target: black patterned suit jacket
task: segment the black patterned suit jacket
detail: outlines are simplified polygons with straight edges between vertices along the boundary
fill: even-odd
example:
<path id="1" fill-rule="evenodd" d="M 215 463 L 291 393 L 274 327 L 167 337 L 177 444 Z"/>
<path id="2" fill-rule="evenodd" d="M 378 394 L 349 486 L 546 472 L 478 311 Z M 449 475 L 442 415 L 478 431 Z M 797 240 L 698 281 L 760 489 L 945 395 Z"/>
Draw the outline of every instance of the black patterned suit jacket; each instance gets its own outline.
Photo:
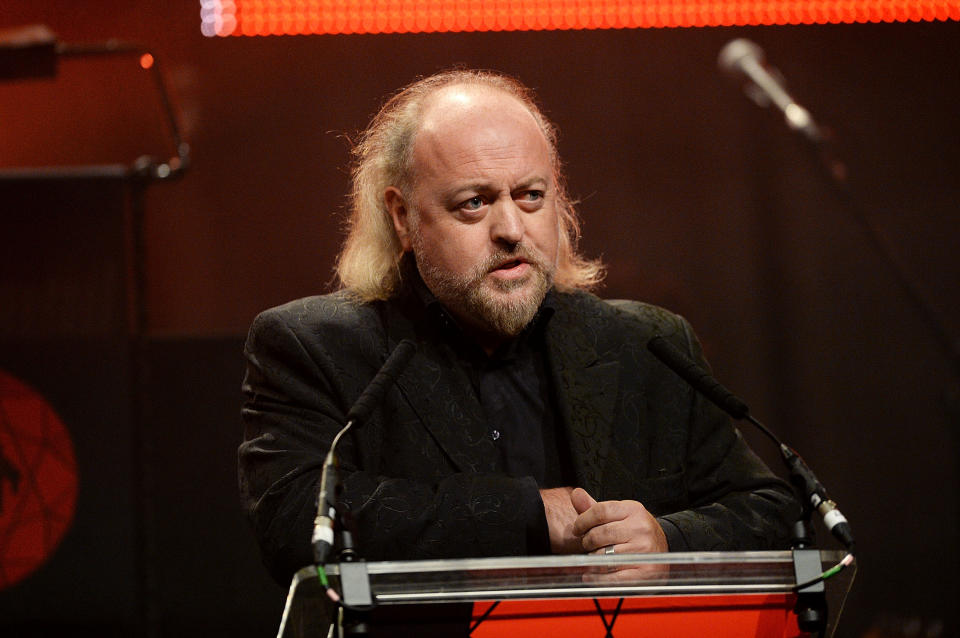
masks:
<path id="1" fill-rule="evenodd" d="M 246 345 L 247 367 L 242 415 L 245 436 L 239 450 L 240 492 L 267 565 L 279 582 L 287 582 L 294 571 L 312 562 L 310 540 L 322 462 L 348 410 L 401 339 L 412 338 L 419 344 L 415 355 L 372 417 L 338 444 L 344 503 L 355 516 L 360 553 L 369 560 L 521 555 L 543 551 L 543 538 L 534 538 L 531 530 L 544 529 L 544 514 L 533 478 L 513 478 L 497 472 L 497 455 L 470 381 L 426 322 L 422 305 L 409 293 L 385 302 L 360 304 L 343 292 L 297 300 L 263 313 L 253 322 Z M 659 333 L 695 358 L 702 359 L 698 342 L 682 317 L 639 302 L 605 301 L 587 293 L 555 293 L 556 311 L 545 328 L 546 357 L 559 416 L 579 484 L 598 500 L 636 499 L 659 519 L 672 551 L 769 549 L 787 546 L 789 524 L 800 511 L 787 485 L 773 476 L 723 415 L 648 353 L 645 343 Z"/>

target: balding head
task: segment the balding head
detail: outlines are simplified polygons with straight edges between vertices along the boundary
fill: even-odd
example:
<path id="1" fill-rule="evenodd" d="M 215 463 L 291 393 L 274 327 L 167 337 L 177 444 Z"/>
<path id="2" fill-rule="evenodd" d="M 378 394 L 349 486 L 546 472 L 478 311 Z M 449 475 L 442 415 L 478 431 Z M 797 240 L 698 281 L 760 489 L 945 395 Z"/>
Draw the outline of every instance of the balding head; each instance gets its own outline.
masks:
<path id="1" fill-rule="evenodd" d="M 593 287 L 602 279 L 603 269 L 601 263 L 583 259 L 574 251 L 580 228 L 575 211 L 567 197 L 559 157 L 556 150 L 556 131 L 537 106 L 530 90 L 512 78 L 486 71 L 457 70 L 445 72 L 422 79 L 403 89 L 387 101 L 363 133 L 354 149 L 353 185 L 347 239 L 336 265 L 341 284 L 363 300 L 386 299 L 394 293 L 399 283 L 399 261 L 403 251 L 383 199 L 384 192 L 392 185 L 404 191 L 413 183 L 414 141 L 426 122 L 431 108 L 445 98 L 465 97 L 476 92 L 509 96 L 533 119 L 547 146 L 553 178 L 557 188 L 560 239 L 556 285 L 568 289 Z"/>
<path id="2" fill-rule="evenodd" d="M 423 281 L 436 297 L 479 344 L 491 352 L 507 338 L 519 334 L 534 317 L 555 277 L 559 242 L 558 199 L 549 145 L 533 117 L 517 99 L 500 91 L 457 85 L 438 90 L 423 108 L 421 122 L 412 142 L 409 185 L 403 187 L 389 186 L 384 195 L 402 250 L 412 253 Z"/>
<path id="3" fill-rule="evenodd" d="M 411 141 L 407 178 L 404 184 L 405 189 L 411 191 L 420 177 L 440 178 L 463 170 L 463 165 L 477 160 L 476 154 L 486 152 L 526 158 L 536 158 L 541 167 L 541 179 L 549 180 L 551 188 L 556 192 L 556 174 L 553 149 L 536 119 L 525 104 L 512 95 L 501 90 L 480 85 L 453 85 L 438 90 L 426 100 L 421 111 L 420 122 Z M 500 157 L 501 162 L 511 158 Z"/>

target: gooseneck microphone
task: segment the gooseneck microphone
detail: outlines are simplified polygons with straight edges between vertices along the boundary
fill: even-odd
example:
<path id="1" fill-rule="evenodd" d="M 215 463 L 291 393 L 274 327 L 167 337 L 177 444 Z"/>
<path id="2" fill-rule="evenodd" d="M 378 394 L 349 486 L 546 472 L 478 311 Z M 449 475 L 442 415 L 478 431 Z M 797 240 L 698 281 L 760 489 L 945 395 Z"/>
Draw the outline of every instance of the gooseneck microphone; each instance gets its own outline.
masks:
<path id="1" fill-rule="evenodd" d="M 825 526 L 844 546 L 850 554 L 854 553 L 854 540 L 849 523 L 837 507 L 836 503 L 829 498 L 826 490 L 800 456 L 792 449 L 780 441 L 766 426 L 750 415 L 748 406 L 722 385 L 703 367 L 662 336 L 657 335 L 648 341 L 647 347 L 660 361 L 721 409 L 735 419 L 748 421 L 756 426 L 777 445 L 795 486 L 802 491 L 802 497 L 822 516 Z"/>
<path id="2" fill-rule="evenodd" d="M 748 406 L 723 386 L 705 369 L 687 356 L 662 336 L 657 336 L 648 341 L 648 349 L 661 361 L 698 391 L 734 418 L 739 419 L 747 418 L 749 412 Z"/>
<path id="3" fill-rule="evenodd" d="M 409 339 L 404 339 L 396 347 L 378 372 L 348 412 L 347 417 L 348 427 L 351 422 L 361 423 L 365 421 L 369 415 L 381 402 L 387 390 L 408 364 L 416 349 L 414 342 Z"/>
<path id="4" fill-rule="evenodd" d="M 823 133 L 808 110 L 800 105 L 787 91 L 781 74 L 775 69 L 766 64 L 763 50 L 755 42 L 741 38 L 730 41 L 721 50 L 718 57 L 718 67 L 725 73 L 737 79 L 744 80 L 746 94 L 762 107 L 772 103 L 782 112 L 789 127 L 800 132 L 811 141 L 819 145 L 824 139 Z"/>
<path id="5" fill-rule="evenodd" d="M 339 482 L 336 470 L 336 460 L 335 449 L 340 439 L 355 424 L 362 424 L 382 401 L 388 389 L 408 364 L 416 349 L 413 341 L 406 339 L 400 342 L 348 412 L 346 425 L 335 436 L 324 462 L 322 470 L 320 487 L 317 498 L 317 514 L 314 521 L 314 528 L 311 542 L 313 550 L 315 564 L 324 565 L 334 544 L 336 488 Z"/>

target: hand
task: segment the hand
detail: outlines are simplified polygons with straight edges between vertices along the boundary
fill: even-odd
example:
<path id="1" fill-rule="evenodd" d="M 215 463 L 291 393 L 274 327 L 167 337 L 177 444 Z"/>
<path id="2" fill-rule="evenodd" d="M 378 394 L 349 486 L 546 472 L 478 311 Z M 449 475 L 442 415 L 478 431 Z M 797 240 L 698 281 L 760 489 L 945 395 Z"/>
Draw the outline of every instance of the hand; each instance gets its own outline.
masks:
<path id="1" fill-rule="evenodd" d="M 572 534 L 580 538 L 583 552 L 602 553 L 605 547 L 613 546 L 617 553 L 638 553 L 667 552 L 669 548 L 665 534 L 658 522 L 639 502 L 630 500 L 597 502 L 581 488 L 575 488 L 569 496 L 574 507 L 579 514 L 573 524 Z"/>
<path id="2" fill-rule="evenodd" d="M 579 514 L 571 501 L 571 494 L 574 490 L 570 487 L 560 487 L 562 488 L 541 489 L 540 493 L 543 504 L 549 531 L 551 550 L 554 554 L 562 554 L 583 553 L 580 538 L 573 534 L 573 524 Z"/>

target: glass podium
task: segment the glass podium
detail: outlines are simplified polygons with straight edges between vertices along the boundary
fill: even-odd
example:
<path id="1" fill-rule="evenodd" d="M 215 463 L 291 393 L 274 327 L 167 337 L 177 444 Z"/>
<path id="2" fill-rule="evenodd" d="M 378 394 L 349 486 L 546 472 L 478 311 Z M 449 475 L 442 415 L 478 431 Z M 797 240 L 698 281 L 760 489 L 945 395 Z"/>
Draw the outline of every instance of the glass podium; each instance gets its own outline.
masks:
<path id="1" fill-rule="evenodd" d="M 802 636 L 794 606 L 827 606 L 825 636 L 833 635 L 855 572 L 854 564 L 828 580 L 795 593 L 793 588 L 837 564 L 845 554 L 840 551 L 799 550 L 767 552 L 699 552 L 658 554 L 551 556 L 412 561 L 357 562 L 327 565 L 330 585 L 342 595 L 348 607 L 374 608 L 361 622 L 371 629 L 370 635 L 469 635 L 477 638 L 512 635 L 589 636 Z M 322 587 L 314 566 L 298 570 L 291 583 L 277 638 L 325 638 L 337 610 Z M 424 629 L 433 621 L 443 628 L 432 634 Z"/>

